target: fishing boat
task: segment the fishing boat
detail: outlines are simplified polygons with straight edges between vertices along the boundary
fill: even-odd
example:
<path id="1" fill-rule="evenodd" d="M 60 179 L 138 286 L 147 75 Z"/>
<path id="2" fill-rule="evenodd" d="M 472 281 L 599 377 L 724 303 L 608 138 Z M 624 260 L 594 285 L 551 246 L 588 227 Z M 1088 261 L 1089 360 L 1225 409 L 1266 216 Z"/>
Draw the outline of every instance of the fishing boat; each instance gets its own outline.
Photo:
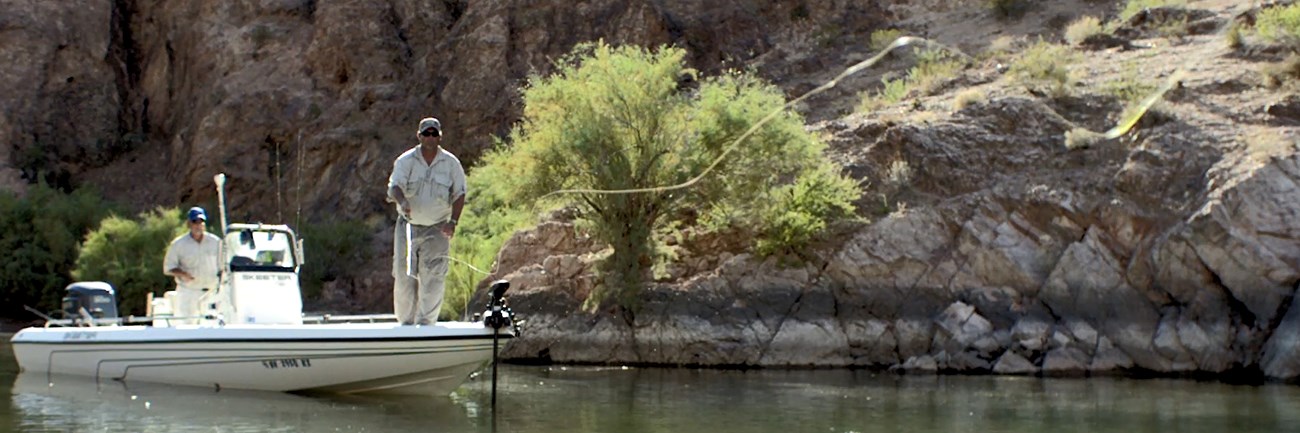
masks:
<path id="1" fill-rule="evenodd" d="M 177 317 L 173 292 L 149 300 L 145 317 L 118 317 L 114 287 L 104 282 L 71 283 L 63 300 L 63 318 L 46 317 L 46 325 L 21 330 L 11 338 L 15 356 L 23 372 L 83 376 L 95 379 L 270 391 L 447 395 L 495 356 L 500 345 L 517 335 L 518 328 L 504 298 L 509 282 L 494 282 L 481 320 L 465 322 L 440 322 L 430 325 L 400 325 L 393 315 L 303 316 L 298 270 L 303 262 L 302 243 L 287 225 L 225 224 L 223 175 L 216 176 L 223 229 L 222 270 L 219 288 L 202 295 L 199 317 Z"/>

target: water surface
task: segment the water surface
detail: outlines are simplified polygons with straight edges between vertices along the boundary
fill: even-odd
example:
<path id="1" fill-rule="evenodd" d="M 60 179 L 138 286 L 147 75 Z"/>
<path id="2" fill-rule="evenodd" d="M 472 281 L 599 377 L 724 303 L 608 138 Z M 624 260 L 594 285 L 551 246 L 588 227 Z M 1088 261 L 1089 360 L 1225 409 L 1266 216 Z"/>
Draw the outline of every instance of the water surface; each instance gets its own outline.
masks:
<path id="1" fill-rule="evenodd" d="M 18 373 L 6 335 L 0 348 L 0 431 L 31 432 L 425 432 L 947 432 L 1300 432 L 1300 387 L 1285 385 L 1244 386 L 1183 380 L 1089 379 L 1048 379 L 992 376 L 908 376 L 848 370 L 786 371 L 741 371 L 629 368 L 505 366 L 500 372 L 497 411 L 490 410 L 489 374 L 475 377 L 450 396 L 426 398 L 317 396 L 114 382 Z"/>

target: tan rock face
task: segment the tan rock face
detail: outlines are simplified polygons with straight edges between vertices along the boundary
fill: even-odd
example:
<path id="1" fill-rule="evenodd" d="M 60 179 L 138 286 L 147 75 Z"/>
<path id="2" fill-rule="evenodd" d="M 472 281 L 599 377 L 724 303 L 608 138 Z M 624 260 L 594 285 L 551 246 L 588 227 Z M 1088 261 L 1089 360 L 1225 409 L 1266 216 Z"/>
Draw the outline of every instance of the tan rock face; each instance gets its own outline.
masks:
<path id="1" fill-rule="evenodd" d="M 691 48 L 693 67 L 708 71 L 734 66 L 771 48 L 769 29 L 800 20 L 818 19 L 846 34 L 870 30 L 873 24 L 869 9 L 837 2 L 813 2 L 799 6 L 763 2 L 632 1 L 546 2 L 492 0 L 474 2 L 258 0 L 215 2 L 174 2 L 147 0 L 117 5 L 106 0 L 74 4 L 42 2 L 17 4 L 6 10 L 0 59 L 5 59 L 0 134 L 10 144 L 0 151 L 0 184 L 16 189 L 39 168 L 65 171 L 63 183 L 99 185 L 110 197 L 139 208 L 213 201 L 212 175 L 223 171 L 229 175 L 233 213 L 253 220 L 270 221 L 301 205 L 309 214 L 328 213 L 340 218 L 363 218 L 383 212 L 383 184 L 393 157 L 414 144 L 414 124 L 423 116 L 438 115 L 446 127 L 445 145 L 471 166 L 495 136 L 505 135 L 521 110 L 517 89 L 530 74 L 544 74 L 577 43 L 593 41 L 650 46 L 675 44 Z"/>
<path id="2" fill-rule="evenodd" d="M 73 5 L 54 2 L 8 2 L 0 22 L 0 87 L 4 100 L 0 115 L 0 186 L 10 190 L 22 190 L 25 183 L 33 182 L 41 171 L 53 184 L 68 184 L 70 175 L 107 162 L 117 155 L 122 144 L 121 123 L 129 121 L 123 112 L 119 84 L 125 77 L 114 48 L 114 9 L 110 1 L 89 1 Z"/>

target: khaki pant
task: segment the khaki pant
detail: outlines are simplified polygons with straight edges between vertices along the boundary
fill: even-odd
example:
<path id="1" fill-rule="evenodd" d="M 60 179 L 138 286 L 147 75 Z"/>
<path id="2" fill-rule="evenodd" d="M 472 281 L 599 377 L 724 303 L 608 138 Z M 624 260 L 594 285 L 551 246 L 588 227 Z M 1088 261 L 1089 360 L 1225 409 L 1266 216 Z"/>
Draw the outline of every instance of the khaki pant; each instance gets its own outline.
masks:
<path id="1" fill-rule="evenodd" d="M 173 321 L 172 324 L 196 324 L 200 321 L 198 318 L 204 310 L 201 306 L 205 292 L 201 289 L 181 288 L 177 288 L 174 303 L 174 308 L 173 317 L 183 317 L 187 319 Z"/>
<path id="2" fill-rule="evenodd" d="M 449 239 L 435 226 L 425 226 L 411 225 L 403 218 L 399 218 L 395 226 L 394 237 L 393 273 L 394 279 L 394 311 L 401 324 L 431 324 L 436 322 L 443 301 L 445 278 L 449 268 Z M 411 273 L 407 269 L 407 226 L 411 228 Z"/>

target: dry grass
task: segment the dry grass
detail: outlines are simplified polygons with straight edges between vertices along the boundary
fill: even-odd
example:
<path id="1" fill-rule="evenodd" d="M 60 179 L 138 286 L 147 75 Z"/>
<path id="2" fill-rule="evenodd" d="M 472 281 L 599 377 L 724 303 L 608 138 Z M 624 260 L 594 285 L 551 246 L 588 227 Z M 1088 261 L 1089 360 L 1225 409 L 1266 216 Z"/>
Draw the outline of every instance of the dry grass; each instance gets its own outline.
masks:
<path id="1" fill-rule="evenodd" d="M 971 105 L 981 103 L 985 101 L 987 97 L 983 90 L 976 88 L 970 88 L 962 91 L 955 96 L 952 105 L 952 111 L 959 111 Z"/>
<path id="2" fill-rule="evenodd" d="M 1300 81 L 1300 55 L 1292 54 L 1282 62 L 1267 64 L 1261 68 L 1263 83 L 1267 86 L 1272 88 L 1287 87 L 1295 87 L 1296 83 Z"/>
<path id="3" fill-rule="evenodd" d="M 1064 139 L 1064 144 L 1067 149 L 1075 150 L 1089 148 L 1099 143 L 1105 139 L 1105 135 L 1082 128 L 1075 128 L 1066 132 Z"/>
<path id="4" fill-rule="evenodd" d="M 904 187 L 910 184 L 914 174 L 912 169 L 907 161 L 902 159 L 898 159 L 891 162 L 885 179 L 887 184 L 891 187 L 896 189 Z"/>
<path id="5" fill-rule="evenodd" d="M 1229 26 L 1224 33 L 1224 40 L 1228 48 L 1235 50 L 1242 49 L 1245 45 L 1245 38 L 1241 22 L 1233 21 Z"/>
<path id="6" fill-rule="evenodd" d="M 1067 26 L 1064 33 L 1065 40 L 1071 45 L 1078 45 L 1090 36 L 1102 34 L 1106 32 L 1098 18 L 1090 16 L 1085 16 L 1076 20 Z"/>
<path id="7" fill-rule="evenodd" d="M 1247 157 L 1252 161 L 1262 164 L 1266 163 L 1276 158 L 1284 158 L 1296 153 L 1299 143 L 1294 139 L 1289 139 L 1275 130 L 1259 130 L 1242 137 Z"/>

